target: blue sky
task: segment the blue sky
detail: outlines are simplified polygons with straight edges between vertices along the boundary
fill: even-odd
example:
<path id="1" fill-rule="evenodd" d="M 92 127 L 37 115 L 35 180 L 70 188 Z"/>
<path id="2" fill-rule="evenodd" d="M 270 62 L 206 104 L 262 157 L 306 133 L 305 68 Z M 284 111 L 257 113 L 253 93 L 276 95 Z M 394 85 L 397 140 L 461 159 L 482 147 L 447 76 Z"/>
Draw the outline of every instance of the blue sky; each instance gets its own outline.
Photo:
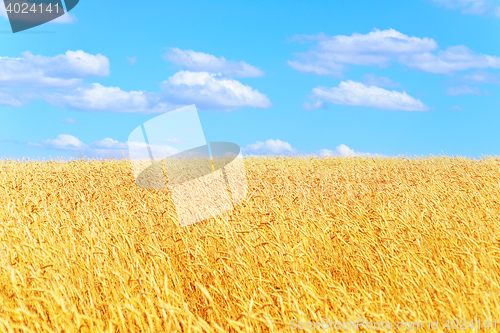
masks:
<path id="1" fill-rule="evenodd" d="M 4 9 L 0 4 L 0 159 L 75 157 L 79 154 L 118 157 L 127 152 L 127 141 L 131 132 L 143 123 L 159 115 L 195 103 L 207 141 L 235 142 L 248 154 L 289 154 L 398 156 L 459 155 L 473 158 L 500 154 L 500 2 L 486 0 L 334 1 L 150 1 L 135 5 L 122 2 L 82 0 L 71 12 L 52 22 L 18 33 L 12 34 Z M 166 144 L 175 151 L 178 138 L 172 137 Z"/>

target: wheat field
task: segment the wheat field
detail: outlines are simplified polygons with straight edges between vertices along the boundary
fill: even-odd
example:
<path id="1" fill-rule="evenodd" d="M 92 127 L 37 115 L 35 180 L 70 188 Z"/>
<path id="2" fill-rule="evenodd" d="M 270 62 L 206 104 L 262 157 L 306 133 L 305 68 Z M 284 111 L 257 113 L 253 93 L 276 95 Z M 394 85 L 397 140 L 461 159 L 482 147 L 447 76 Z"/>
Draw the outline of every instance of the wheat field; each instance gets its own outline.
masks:
<path id="1" fill-rule="evenodd" d="M 423 332 L 438 319 L 440 327 L 431 332 L 456 331 L 442 327 L 446 320 L 474 320 L 475 326 L 467 326 L 466 332 L 494 332 L 493 320 L 500 320 L 500 158 L 487 156 L 479 160 L 442 156 L 383 158 L 245 157 L 249 195 L 236 209 L 188 227 L 180 227 L 168 190 L 150 190 L 137 187 L 128 160 L 26 161 L 0 160 L 0 332 L 293 332 L 312 324 L 315 332 L 350 332 L 371 331 L 367 325 L 334 330 L 334 324 L 352 321 L 420 323 L 424 326 L 380 331 Z M 478 319 L 482 325 L 490 319 L 491 329 L 477 328 Z M 318 327 L 320 321 L 331 326 Z"/>

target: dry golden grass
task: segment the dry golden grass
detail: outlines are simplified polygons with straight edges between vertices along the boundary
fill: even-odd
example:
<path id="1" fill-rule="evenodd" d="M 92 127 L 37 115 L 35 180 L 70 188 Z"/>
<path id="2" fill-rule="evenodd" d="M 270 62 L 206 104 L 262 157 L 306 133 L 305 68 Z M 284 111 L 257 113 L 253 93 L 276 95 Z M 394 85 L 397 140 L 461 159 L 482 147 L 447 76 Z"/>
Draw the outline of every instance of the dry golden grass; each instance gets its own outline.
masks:
<path id="1" fill-rule="evenodd" d="M 146 190 L 137 186 L 127 161 L 93 160 L 60 163 L 0 161 L 0 332 L 264 332 L 291 331 L 291 320 L 310 322 L 325 319 L 342 322 L 360 319 L 397 322 L 423 322 L 425 332 L 429 321 L 452 319 L 500 320 L 500 159 L 491 157 L 475 161 L 463 158 L 384 158 L 245 158 L 249 190 L 248 198 L 233 211 L 189 227 L 178 227 L 174 206 L 167 190 Z"/>

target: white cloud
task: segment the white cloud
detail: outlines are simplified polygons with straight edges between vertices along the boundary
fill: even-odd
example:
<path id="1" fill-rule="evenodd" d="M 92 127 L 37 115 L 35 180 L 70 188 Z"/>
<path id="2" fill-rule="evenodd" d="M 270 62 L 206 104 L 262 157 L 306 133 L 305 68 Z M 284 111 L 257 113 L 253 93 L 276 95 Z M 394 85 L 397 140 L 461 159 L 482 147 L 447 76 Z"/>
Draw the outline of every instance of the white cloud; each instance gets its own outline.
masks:
<path id="1" fill-rule="evenodd" d="M 159 156 L 167 157 L 175 154 L 180 153 L 178 149 L 170 146 L 164 145 L 157 145 L 151 144 L 149 146 L 155 158 Z M 146 148 L 148 144 L 137 142 L 127 142 L 127 146 L 133 153 L 132 158 L 136 159 L 137 158 L 150 158 Z M 128 150 L 125 152 L 124 150 L 125 155 L 128 156 Z"/>
<path id="2" fill-rule="evenodd" d="M 101 111 L 131 113 L 144 113 L 148 114 L 168 112 L 186 105 L 196 104 L 198 109 L 219 109 L 230 111 L 242 107 L 268 108 L 272 105 L 267 96 L 254 89 L 235 80 L 222 78 L 217 75 L 204 72 L 196 72 L 180 71 L 162 83 L 161 92 L 155 93 L 144 91 L 124 91 L 117 87 L 106 87 L 97 83 L 89 84 L 83 84 L 76 88 L 60 93 L 45 93 L 42 98 L 49 104 L 61 107 L 84 111 Z"/>
<path id="3" fill-rule="evenodd" d="M 389 78 L 385 77 L 379 77 L 373 74 L 365 74 L 367 75 L 363 75 L 363 79 L 366 85 L 369 86 L 390 87 L 397 88 L 402 86 L 399 83 L 395 82 Z"/>
<path id="4" fill-rule="evenodd" d="M 337 147 L 336 151 L 333 151 L 328 149 L 324 149 L 318 150 L 316 154 L 320 157 L 325 157 L 338 155 L 339 156 L 354 156 L 355 154 L 354 150 L 353 150 L 342 144 L 341 145 Z"/>
<path id="5" fill-rule="evenodd" d="M 137 58 L 137 56 L 135 56 L 131 57 L 127 56 L 127 60 L 130 66 L 131 64 L 132 66 L 136 64 Z"/>
<path id="6" fill-rule="evenodd" d="M 122 158 L 123 156 L 128 157 L 129 151 L 129 147 L 136 150 L 147 147 L 147 143 L 133 142 L 120 142 L 111 138 L 105 138 L 87 145 L 74 136 L 66 134 L 60 134 L 55 139 L 43 140 L 38 143 L 28 143 L 29 146 L 45 149 L 53 149 L 77 152 L 88 157 L 95 157 L 93 156 L 103 157 Z M 152 150 L 157 154 L 160 154 L 164 156 L 169 156 L 179 152 L 177 148 L 163 145 L 151 145 Z"/>
<path id="7" fill-rule="evenodd" d="M 270 139 L 265 142 L 256 141 L 256 142 L 248 145 L 241 150 L 248 154 L 263 155 L 270 154 L 277 155 L 286 154 L 284 155 L 291 154 L 295 154 L 299 152 L 295 149 L 287 142 L 282 141 L 278 139 L 276 140 Z"/>
<path id="8" fill-rule="evenodd" d="M 313 99 L 344 105 L 372 107 L 385 110 L 416 111 L 427 111 L 430 109 L 419 100 L 410 96 L 405 92 L 390 91 L 374 86 L 367 87 L 363 83 L 355 82 L 350 80 L 340 82 L 339 86 L 331 88 L 321 87 L 314 88 L 310 97 Z"/>
<path id="9" fill-rule="evenodd" d="M 291 67 L 299 71 L 321 75 L 333 75 L 341 78 L 346 64 L 367 66 L 376 65 L 383 68 L 395 61 L 407 66 L 419 69 L 428 72 L 446 74 L 458 71 L 473 69 L 500 68 L 500 57 L 474 53 L 468 48 L 462 45 L 449 47 L 444 51 L 439 51 L 436 55 L 430 52 L 438 48 L 437 42 L 430 38 L 409 37 L 393 29 L 383 30 L 373 29 L 375 30 L 367 34 L 354 33 L 350 36 L 339 35 L 330 37 L 323 34 L 315 36 L 304 36 L 298 37 L 292 40 L 304 40 L 317 41 L 317 45 L 305 53 L 294 53 L 300 59 L 287 62 Z"/>
<path id="10" fill-rule="evenodd" d="M 4 93 L 0 91 L 0 106 L 4 106 L 19 107 L 23 105 L 25 104 L 22 101 L 15 97 L 11 94 Z"/>
<path id="11" fill-rule="evenodd" d="M 437 56 L 428 52 L 401 57 L 400 62 L 408 66 L 417 68 L 427 72 L 445 74 L 451 73 L 455 71 L 460 71 L 474 69 L 496 68 L 500 68 L 500 57 L 474 53 L 467 47 L 462 45 L 449 47 L 444 51 L 439 51 Z"/>
<path id="12" fill-rule="evenodd" d="M 176 104 L 194 104 L 201 109 L 224 109 L 229 111 L 242 107 L 268 108 L 272 106 L 270 100 L 263 94 L 247 85 L 245 85 L 238 81 L 221 77 L 217 74 L 205 72 L 200 72 L 180 71 L 162 83 L 162 92 L 167 100 L 171 101 Z"/>
<path id="13" fill-rule="evenodd" d="M 74 150 L 84 148 L 86 145 L 77 138 L 71 135 L 65 134 L 60 134 L 54 139 L 43 140 L 38 144 L 33 144 L 47 149 Z"/>
<path id="14" fill-rule="evenodd" d="M 460 85 L 462 86 L 449 87 L 447 90 L 447 94 L 450 95 L 465 95 L 470 94 L 481 95 L 481 89 L 477 87 L 471 87 L 467 85 Z"/>
<path id="15" fill-rule="evenodd" d="M 247 155 L 268 155 L 266 154 L 275 155 L 288 155 L 297 156 L 302 155 L 311 156 L 300 151 L 292 147 L 288 142 L 284 142 L 280 140 L 275 140 L 271 139 L 264 142 L 257 141 L 254 143 L 250 144 L 241 150 Z M 363 157 L 385 157 L 385 155 L 373 153 L 366 153 L 358 152 L 341 143 L 335 150 L 323 149 L 319 150 L 312 154 L 312 156 L 321 157 L 337 156 L 350 157 L 354 157 L 358 156 Z"/>
<path id="16" fill-rule="evenodd" d="M 242 61 L 238 62 L 234 61 L 229 61 L 222 57 L 218 58 L 212 55 L 206 53 L 189 50 L 182 50 L 178 48 L 169 48 L 167 52 L 163 56 L 164 59 L 171 62 L 191 70 L 209 72 L 219 72 L 228 77 L 237 77 L 241 78 L 246 77 L 262 77 L 265 73 L 259 69 Z"/>
<path id="17" fill-rule="evenodd" d="M 427 52 L 437 48 L 437 44 L 433 39 L 427 38 L 409 37 L 393 29 L 383 30 L 375 29 L 371 33 L 365 34 L 354 33 L 350 36 L 340 35 L 330 37 L 323 34 L 315 37 L 309 36 L 309 40 L 317 40 L 317 46 L 305 53 L 294 53 L 300 60 L 287 62 L 290 66 L 299 71 L 315 73 L 321 75 L 331 75 L 340 76 L 345 64 L 387 66 L 390 62 L 392 57 L 400 55 Z M 308 36 L 301 36 L 302 40 Z"/>
<path id="18" fill-rule="evenodd" d="M 458 106 L 454 106 L 449 109 L 451 110 L 465 110 L 465 109 L 457 105 Z"/>
<path id="19" fill-rule="evenodd" d="M 0 85 L 9 86 L 20 86 L 30 88 L 57 88 L 73 86 L 82 83 L 82 78 L 89 77 L 100 77 L 109 75 L 109 60 L 101 54 L 93 55 L 80 51 L 67 51 L 65 54 L 52 57 L 47 57 L 39 55 L 34 55 L 29 52 L 22 52 L 23 58 L 18 58 L 0 57 Z"/>
<path id="20" fill-rule="evenodd" d="M 266 108 L 271 106 L 269 99 L 258 91 L 235 80 L 219 78 L 217 75 L 204 72 L 187 72 L 181 71 L 162 83 L 162 93 L 153 93 L 145 91 L 134 91 L 126 92 L 117 87 L 106 87 L 96 83 L 85 85 L 64 93 L 49 93 L 44 95 L 44 99 L 50 104 L 80 110 L 101 111 L 129 113 L 133 112 L 146 113 L 161 113 L 170 111 L 184 105 L 195 104 L 201 109 L 218 109 L 233 110 L 240 107 L 249 107 Z"/>
<path id="21" fill-rule="evenodd" d="M 316 153 L 317 156 L 322 157 L 334 156 L 353 157 L 358 157 L 356 156 L 365 157 L 384 157 L 386 156 L 382 154 L 370 153 L 365 153 L 357 152 L 353 149 L 350 148 L 344 144 L 340 144 L 340 145 L 336 147 L 335 151 L 324 149 L 318 150 Z"/>
<path id="22" fill-rule="evenodd" d="M 32 55 L 29 51 L 22 53 L 28 63 L 37 69 L 42 71 L 48 75 L 55 77 L 67 78 L 76 77 L 98 77 L 109 76 L 110 70 L 109 72 L 110 64 L 108 58 L 100 54 L 94 55 L 86 53 L 82 50 L 72 51 L 68 50 L 64 55 L 59 55 L 52 57 L 48 57 L 40 55 Z"/>
<path id="23" fill-rule="evenodd" d="M 111 154 L 114 156 L 121 151 L 123 152 L 125 156 L 128 156 L 129 148 L 135 151 L 145 151 L 148 145 L 143 142 L 120 142 L 111 138 L 106 138 L 99 141 L 96 141 L 90 144 L 87 150 L 87 154 L 102 155 Z M 173 147 L 164 145 L 157 145 L 151 144 L 150 147 L 153 152 L 155 156 L 168 156 L 173 155 L 179 153 L 179 150 Z M 149 156 L 142 156 L 146 158 L 149 158 Z"/>
<path id="24" fill-rule="evenodd" d="M 47 94 L 44 97 L 47 103 L 65 108 L 87 111 L 101 111 L 131 113 L 133 112 L 146 113 L 160 113 L 170 111 L 178 107 L 167 103 L 160 102 L 157 94 L 144 91 L 133 91 L 127 92 L 122 90 L 118 87 L 106 87 L 94 82 L 92 85 L 82 86 L 68 92 Z"/>
<path id="25" fill-rule="evenodd" d="M 443 5 L 448 9 L 463 9 L 462 14 L 476 15 L 483 16 L 495 16 L 500 17 L 500 6 L 494 4 L 494 2 L 490 0 L 431 0 L 434 2 Z"/>
<path id="26" fill-rule="evenodd" d="M 127 149 L 128 147 L 126 143 L 122 143 L 111 138 L 106 138 L 99 141 L 96 141 L 91 144 L 92 147 L 106 149 Z"/>
<path id="27" fill-rule="evenodd" d="M 494 74 L 487 71 L 482 70 L 478 70 L 465 75 L 462 78 L 463 81 L 470 83 L 475 83 L 482 84 L 480 83 L 489 84 L 487 83 L 496 84 L 500 84 L 500 74 Z"/>
<path id="28" fill-rule="evenodd" d="M 135 152 L 142 151 L 146 151 L 147 144 L 143 142 L 125 142 L 125 143 L 109 138 L 105 138 L 105 139 L 91 143 L 84 152 L 83 155 L 90 157 L 97 156 L 104 156 L 118 158 L 129 157 L 129 149 Z M 155 156 L 170 156 L 179 153 L 179 150 L 173 147 L 164 145 L 149 145 Z M 141 156 L 141 158 L 149 158 L 149 156 Z M 134 158 L 138 158 L 140 156 L 133 156 Z"/>
<path id="29" fill-rule="evenodd" d="M 28 89 L 24 89 L 21 87 L 2 87 L 0 84 L 0 106 L 5 106 L 20 107 L 27 104 L 30 104 L 30 100 L 34 99 L 39 98 L 39 94 Z"/>
<path id="30" fill-rule="evenodd" d="M 20 107 L 33 99 L 41 99 L 52 105 L 83 111 L 98 111 L 151 114 L 168 112 L 187 105 L 196 104 L 200 110 L 216 109 L 230 111 L 243 107 L 270 108 L 272 105 L 268 97 L 257 90 L 236 80 L 224 77 L 219 73 L 180 71 L 169 78 L 161 84 L 161 92 L 157 93 L 145 91 L 124 91 L 117 87 L 107 87 L 97 83 L 85 83 L 83 79 L 89 77 L 100 77 L 110 75 L 109 60 L 101 54 L 92 55 L 81 51 L 68 51 L 64 54 L 48 57 L 24 52 L 22 58 L 0 57 L 0 105 L 4 105 Z M 128 59 L 135 61 L 135 57 Z"/>

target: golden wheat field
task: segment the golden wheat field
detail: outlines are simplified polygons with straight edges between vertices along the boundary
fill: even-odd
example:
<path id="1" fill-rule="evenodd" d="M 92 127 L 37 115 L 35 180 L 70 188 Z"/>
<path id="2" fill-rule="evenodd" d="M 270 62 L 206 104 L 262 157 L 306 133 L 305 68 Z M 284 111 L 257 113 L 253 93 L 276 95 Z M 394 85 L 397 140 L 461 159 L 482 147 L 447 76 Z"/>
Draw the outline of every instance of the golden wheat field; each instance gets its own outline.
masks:
<path id="1" fill-rule="evenodd" d="M 0 332 L 295 332 L 308 327 L 308 332 L 354 332 L 371 331 L 368 323 L 390 322 L 393 327 L 373 331 L 435 332 L 454 331 L 454 322 L 468 332 L 496 332 L 500 328 L 500 291 L 500 157 L 486 157 L 478 160 L 443 156 L 437 157 L 362 158 L 244 157 L 249 195 L 236 209 L 188 227 L 180 227 L 168 190 L 149 190 L 138 187 L 127 160 L 26 161 L 0 160 Z M 345 326 L 358 320 L 366 320 L 366 326 Z M 437 329 L 429 330 L 429 323 L 439 321 Z M 396 323 L 412 324 L 398 330 Z M 487 319 L 491 329 L 484 328 Z"/>

